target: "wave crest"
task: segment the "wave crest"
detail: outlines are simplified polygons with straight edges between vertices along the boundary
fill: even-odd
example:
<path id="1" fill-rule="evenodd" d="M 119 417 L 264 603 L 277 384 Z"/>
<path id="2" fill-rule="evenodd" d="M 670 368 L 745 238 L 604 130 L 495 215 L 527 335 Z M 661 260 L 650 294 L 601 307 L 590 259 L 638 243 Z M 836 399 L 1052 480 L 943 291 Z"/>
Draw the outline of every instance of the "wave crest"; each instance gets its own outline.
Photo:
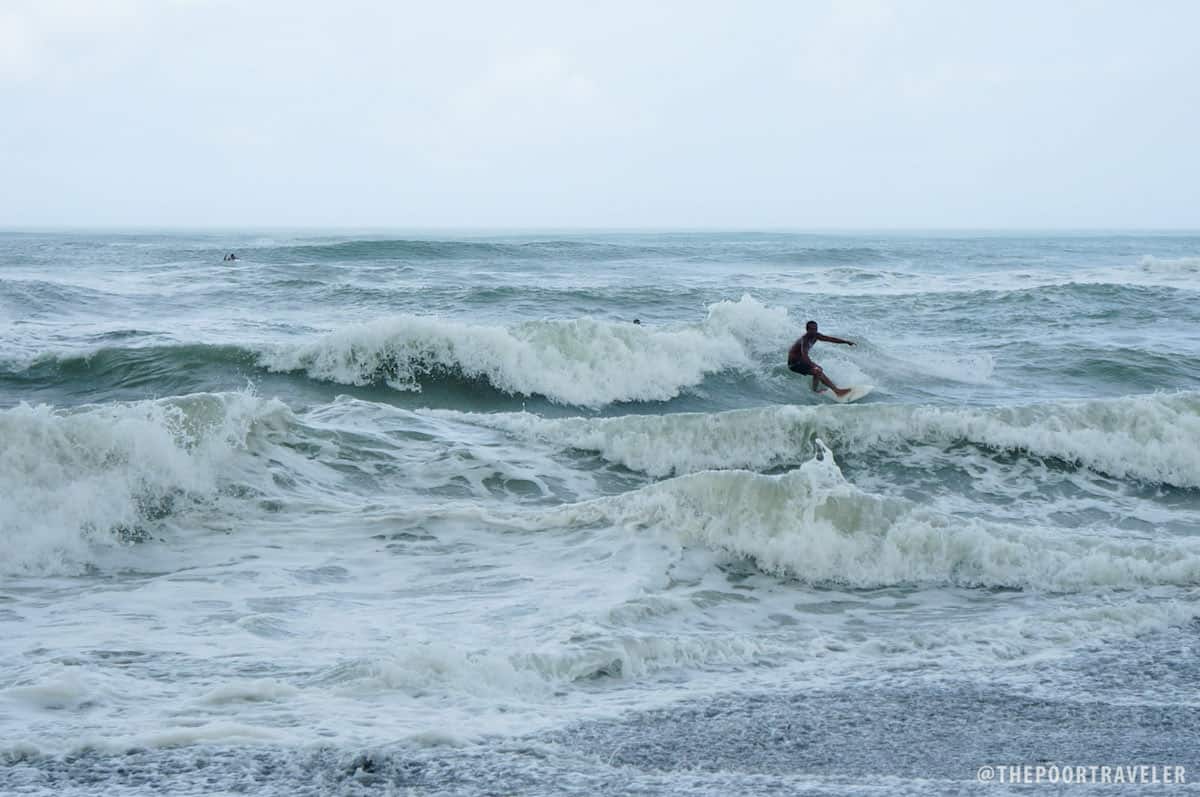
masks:
<path id="1" fill-rule="evenodd" d="M 343 329 L 310 344 L 281 348 L 261 354 L 260 363 L 271 371 L 303 371 L 312 377 L 352 385 L 364 385 L 381 381 L 398 390 L 418 391 L 424 379 L 444 374 L 485 380 L 494 388 L 513 395 L 540 395 L 562 404 L 597 407 L 617 402 L 670 400 L 711 374 L 731 369 L 749 369 L 763 349 L 778 350 L 780 340 L 789 340 L 796 329 L 783 308 L 770 308 L 745 295 L 738 301 L 712 304 L 702 325 L 665 329 L 589 319 L 526 322 L 509 327 L 471 324 L 428 317 L 405 315 Z"/>
<path id="2" fill-rule="evenodd" d="M 1053 528 L 1020 528 L 942 514 L 905 500 L 866 493 L 845 480 L 828 449 L 818 441 L 819 456 L 780 476 L 743 471 L 705 471 L 675 478 L 628 493 L 547 511 L 537 516 L 534 525 L 542 529 L 610 524 L 635 533 L 661 533 L 685 545 L 698 545 L 753 560 L 760 569 L 811 583 L 867 588 L 901 585 L 941 585 L 1069 591 L 1165 584 L 1193 586 L 1200 583 L 1200 546 L 1194 541 L 1110 541 Z"/>
<path id="3" fill-rule="evenodd" d="M 1098 400 L 1063 402 L 1013 407 L 959 408 L 875 404 L 855 406 L 779 406 L 722 412 L 595 418 L 545 419 L 529 413 L 469 414 L 428 410 L 567 448 L 594 451 L 613 462 L 658 477 L 716 468 L 769 468 L 799 463 L 816 436 L 825 439 L 836 450 L 862 452 L 892 450 L 905 445 L 933 445 L 944 447 L 963 441 L 996 451 L 1008 451 L 1065 461 L 1116 477 L 1188 488 L 1200 487 L 1200 393 L 1184 392 Z"/>

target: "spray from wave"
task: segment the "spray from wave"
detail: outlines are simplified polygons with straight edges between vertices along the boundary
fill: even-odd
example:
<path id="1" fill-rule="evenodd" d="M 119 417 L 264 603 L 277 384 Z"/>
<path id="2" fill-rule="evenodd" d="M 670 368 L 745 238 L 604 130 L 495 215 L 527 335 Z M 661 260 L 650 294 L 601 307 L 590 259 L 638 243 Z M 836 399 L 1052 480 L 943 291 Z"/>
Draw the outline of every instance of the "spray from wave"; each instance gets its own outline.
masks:
<path id="1" fill-rule="evenodd" d="M 24 404 L 0 413 L 0 438 L 6 442 L 0 453 L 0 493 L 7 497 L 0 507 L 0 545 L 4 549 L 3 569 L 10 572 L 79 572 L 89 565 L 95 548 L 143 539 L 151 525 L 186 505 L 212 497 L 223 483 L 244 469 L 240 467 L 251 430 L 262 424 L 275 425 L 291 415 L 284 404 L 243 393 L 193 395 L 164 400 L 86 407 L 71 412 Z"/>

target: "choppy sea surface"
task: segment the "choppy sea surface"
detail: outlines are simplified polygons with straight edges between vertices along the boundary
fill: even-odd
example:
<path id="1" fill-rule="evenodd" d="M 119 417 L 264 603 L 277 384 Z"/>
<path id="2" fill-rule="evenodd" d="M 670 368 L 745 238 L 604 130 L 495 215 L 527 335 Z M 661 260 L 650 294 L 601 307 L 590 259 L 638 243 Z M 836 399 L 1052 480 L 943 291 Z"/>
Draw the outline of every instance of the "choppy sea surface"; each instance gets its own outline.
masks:
<path id="1" fill-rule="evenodd" d="M 1010 787 L 976 780 L 983 765 L 1181 765 L 1200 782 L 1200 601 L 1200 236 L 1184 234 L 616 234 L 18 233 L 0 233 L 0 792 L 7 794 L 998 794 Z M 786 352 L 809 318 L 857 347 L 818 344 L 812 354 L 837 383 L 876 386 L 860 403 L 837 405 L 786 368 Z"/>

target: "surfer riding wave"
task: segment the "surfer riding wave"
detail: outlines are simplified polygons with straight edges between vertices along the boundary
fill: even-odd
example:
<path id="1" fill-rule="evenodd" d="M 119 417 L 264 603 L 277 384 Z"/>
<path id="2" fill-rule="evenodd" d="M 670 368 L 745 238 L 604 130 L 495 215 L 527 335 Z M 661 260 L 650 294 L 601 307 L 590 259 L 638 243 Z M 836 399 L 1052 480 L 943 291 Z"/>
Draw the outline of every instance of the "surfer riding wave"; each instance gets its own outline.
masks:
<path id="1" fill-rule="evenodd" d="M 805 334 L 794 343 L 788 353 L 788 368 L 795 373 L 812 377 L 812 390 L 818 392 L 822 392 L 821 384 L 828 386 L 840 399 L 850 393 L 850 388 L 838 388 L 825 374 L 822 368 L 809 357 L 809 351 L 816 342 L 820 341 L 855 346 L 853 342 L 840 338 L 819 334 L 817 321 L 807 321 Z"/>

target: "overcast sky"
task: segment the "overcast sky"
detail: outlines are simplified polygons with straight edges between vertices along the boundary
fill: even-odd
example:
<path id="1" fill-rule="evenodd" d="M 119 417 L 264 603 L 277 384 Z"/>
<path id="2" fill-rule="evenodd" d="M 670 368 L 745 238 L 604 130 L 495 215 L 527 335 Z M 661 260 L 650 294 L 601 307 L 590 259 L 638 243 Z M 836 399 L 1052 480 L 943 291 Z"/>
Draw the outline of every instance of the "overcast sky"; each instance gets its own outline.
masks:
<path id="1" fill-rule="evenodd" d="M 366 2 L 343 0 L 0 0 L 0 226 L 576 227 L 873 228 L 1035 227 L 1200 228 L 1200 2 L 727 2 Z"/>

